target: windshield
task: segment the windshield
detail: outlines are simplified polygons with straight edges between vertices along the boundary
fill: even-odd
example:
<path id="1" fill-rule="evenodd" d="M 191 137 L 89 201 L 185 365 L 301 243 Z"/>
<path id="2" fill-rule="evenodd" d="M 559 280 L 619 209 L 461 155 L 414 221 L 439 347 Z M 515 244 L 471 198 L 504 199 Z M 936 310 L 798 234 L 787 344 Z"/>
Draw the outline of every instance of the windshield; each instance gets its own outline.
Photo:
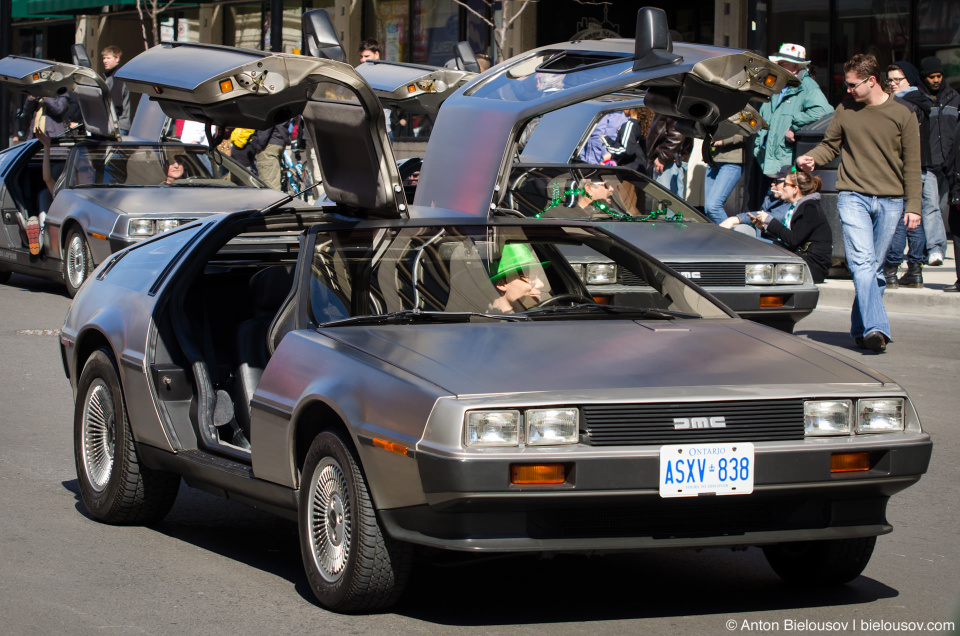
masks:
<path id="1" fill-rule="evenodd" d="M 542 167 L 520 166 L 513 170 L 509 189 L 502 206 L 516 211 L 526 217 L 541 218 L 565 218 L 631 222 L 708 223 L 707 219 L 686 203 L 644 175 L 631 170 L 585 166 L 581 167 L 563 166 Z"/>
<path id="2" fill-rule="evenodd" d="M 262 188 L 266 187 L 262 182 L 236 163 L 216 150 L 212 151 L 205 147 L 176 144 L 153 144 L 139 145 L 110 145 L 82 146 L 76 148 L 68 174 L 67 187 L 96 187 L 100 186 L 123 187 L 161 187 L 184 186 L 229 187 L 242 186 Z"/>
<path id="3" fill-rule="evenodd" d="M 593 227 L 523 223 L 518 224 L 355 229 L 317 232 L 311 262 L 308 311 L 311 321 L 320 325 L 365 316 L 383 316 L 405 311 L 404 320 L 429 315 L 432 320 L 443 319 L 444 314 L 470 314 L 473 319 L 489 319 L 501 315 L 524 315 L 537 318 L 575 315 L 608 319 L 645 317 L 628 308 L 658 310 L 660 317 L 674 317 L 667 312 L 679 312 L 695 317 L 728 317 L 727 313 L 679 277 L 670 273 L 633 248 Z M 592 275 L 591 265 L 600 265 L 609 277 L 631 281 L 629 306 L 612 310 L 610 297 L 598 297 L 585 281 Z M 597 311 L 598 305 L 606 305 L 606 311 Z"/>

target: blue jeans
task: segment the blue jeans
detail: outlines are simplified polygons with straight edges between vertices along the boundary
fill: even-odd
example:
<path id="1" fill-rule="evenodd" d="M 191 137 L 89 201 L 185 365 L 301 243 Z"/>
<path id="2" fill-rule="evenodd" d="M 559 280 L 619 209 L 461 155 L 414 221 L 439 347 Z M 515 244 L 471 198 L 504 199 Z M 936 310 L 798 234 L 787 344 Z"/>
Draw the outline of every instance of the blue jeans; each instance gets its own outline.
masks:
<path id="1" fill-rule="evenodd" d="M 925 237 L 927 254 L 938 249 L 941 254 L 946 254 L 947 239 L 941 212 L 937 175 L 930 171 L 924 171 L 922 175 L 922 224 Z"/>
<path id="2" fill-rule="evenodd" d="M 890 247 L 885 258 L 885 264 L 898 266 L 904 261 L 904 248 L 908 247 L 906 260 L 910 263 L 926 263 L 925 253 L 926 243 L 924 229 L 922 225 L 912 230 L 907 230 L 902 219 L 897 225 Z"/>
<path id="3" fill-rule="evenodd" d="M 851 336 L 862 337 L 866 332 L 879 331 L 891 340 L 890 327 L 882 297 L 885 287 L 885 281 L 882 271 L 882 263 L 890 247 L 897 224 L 902 222 L 905 201 L 901 198 L 889 198 L 865 195 L 848 191 L 840 191 L 837 200 L 837 208 L 841 223 L 848 267 L 852 273 L 855 289 L 855 298 L 851 313 Z"/>
<path id="4" fill-rule="evenodd" d="M 742 165 L 733 163 L 722 163 L 707 167 L 704 186 L 705 210 L 706 214 L 714 223 L 719 224 L 727 218 L 724 204 L 739 180 L 742 172 Z"/>
<path id="5" fill-rule="evenodd" d="M 654 175 L 654 181 L 672 192 L 683 199 L 685 188 L 686 180 L 687 162 L 678 165 L 674 162 L 671 163 L 665 167 L 662 173 Z"/>

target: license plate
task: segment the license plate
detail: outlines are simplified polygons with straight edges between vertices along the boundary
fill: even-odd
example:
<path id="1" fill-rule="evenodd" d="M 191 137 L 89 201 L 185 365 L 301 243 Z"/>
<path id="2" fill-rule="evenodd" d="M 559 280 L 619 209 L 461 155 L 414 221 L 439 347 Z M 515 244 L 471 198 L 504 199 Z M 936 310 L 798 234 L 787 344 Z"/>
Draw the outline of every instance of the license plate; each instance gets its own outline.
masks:
<path id="1" fill-rule="evenodd" d="M 660 450 L 659 493 L 663 498 L 697 496 L 702 494 L 725 495 L 750 494 L 754 489 L 754 444 L 747 442 L 716 444 L 695 444 L 662 446 Z"/>

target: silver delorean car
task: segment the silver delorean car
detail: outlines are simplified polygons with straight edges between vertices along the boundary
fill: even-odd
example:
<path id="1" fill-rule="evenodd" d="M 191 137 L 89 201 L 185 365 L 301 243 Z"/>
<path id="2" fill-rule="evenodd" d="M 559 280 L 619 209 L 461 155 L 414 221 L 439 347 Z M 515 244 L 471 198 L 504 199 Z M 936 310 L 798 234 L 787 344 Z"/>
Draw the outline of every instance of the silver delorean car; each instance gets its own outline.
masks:
<path id="1" fill-rule="evenodd" d="M 51 174 L 56 183 L 51 193 L 42 179 L 42 145 L 35 138 L 0 152 L 0 197 L 3 207 L 3 230 L 0 234 L 0 282 L 6 282 L 14 272 L 63 282 L 72 297 L 96 266 L 115 252 L 151 236 L 214 213 L 269 205 L 283 198 L 235 162 L 206 146 L 160 141 L 165 117 L 156 105 L 142 102 L 129 135 L 122 138 L 104 79 L 91 69 L 76 65 L 9 55 L 0 61 L 0 84 L 37 97 L 51 97 L 71 90 L 77 94 L 84 121 L 83 135 L 67 134 L 51 141 Z M 30 255 L 25 228 L 29 217 L 46 214 L 40 255 Z"/>
<path id="2" fill-rule="evenodd" d="M 648 84 L 674 99 L 660 107 L 711 127 L 751 99 L 776 94 L 787 79 L 781 68 L 753 54 L 707 46 L 670 45 L 663 12 L 645 9 L 638 14 L 638 39 L 559 44 L 524 53 L 461 88 L 481 98 L 461 105 L 478 125 L 466 131 L 456 108 L 442 108 L 425 156 L 414 206 L 408 203 L 386 134 L 382 105 L 353 67 L 333 60 L 191 44 L 161 44 L 129 62 L 121 73 L 131 89 L 150 91 L 168 115 L 258 129 L 302 111 L 318 150 L 324 183 L 336 209 L 277 206 L 203 218 L 114 254 L 103 262 L 75 297 L 59 336 L 64 365 L 75 395 L 75 459 L 82 502 L 93 519 L 112 524 L 158 523 L 172 507 L 181 478 L 193 486 L 297 520 L 306 578 L 322 606 L 345 612 L 376 611 L 397 602 L 421 547 L 477 553 L 617 552 L 669 547 L 762 547 L 773 569 L 787 581 L 824 586 L 851 581 L 866 567 L 878 536 L 892 531 L 885 509 L 891 496 L 917 482 L 928 468 L 932 445 L 907 394 L 894 380 L 810 342 L 740 318 L 690 280 L 601 226 L 584 220 L 520 218 L 497 204 L 509 181 L 515 145 L 526 119 L 628 85 Z M 644 285 L 644 295 L 627 305 L 594 303 L 578 264 L 603 261 Z M 562 78 L 562 89 L 545 95 L 535 89 L 542 78 Z"/>

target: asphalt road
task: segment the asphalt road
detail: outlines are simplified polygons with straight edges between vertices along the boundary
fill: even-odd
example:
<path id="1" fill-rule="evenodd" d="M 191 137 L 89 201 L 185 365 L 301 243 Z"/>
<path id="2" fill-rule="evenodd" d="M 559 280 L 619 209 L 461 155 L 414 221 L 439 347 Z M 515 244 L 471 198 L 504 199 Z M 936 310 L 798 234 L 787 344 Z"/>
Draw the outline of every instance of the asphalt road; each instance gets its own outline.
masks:
<path id="1" fill-rule="evenodd" d="M 62 370 L 55 333 L 70 302 L 58 286 L 15 275 L 0 291 L 0 502 L 0 634 L 385 634 L 611 634 L 850 633 L 945 633 L 926 623 L 957 620 L 960 553 L 957 485 L 960 481 L 957 422 L 960 364 L 955 319 L 903 315 L 892 316 L 895 341 L 884 356 L 847 349 L 847 312 L 821 309 L 800 324 L 796 333 L 866 362 L 906 386 L 936 444 L 930 471 L 918 485 L 893 498 L 887 512 L 895 532 L 880 539 L 864 575 L 847 586 L 822 592 L 788 588 L 771 572 L 759 550 L 666 551 L 614 557 L 509 558 L 479 561 L 456 556 L 420 566 L 404 598 L 392 614 L 344 617 L 317 607 L 303 575 L 294 524 L 184 486 L 170 515 L 154 528 L 104 526 L 89 519 L 79 501 L 72 449 L 72 395 Z"/>

